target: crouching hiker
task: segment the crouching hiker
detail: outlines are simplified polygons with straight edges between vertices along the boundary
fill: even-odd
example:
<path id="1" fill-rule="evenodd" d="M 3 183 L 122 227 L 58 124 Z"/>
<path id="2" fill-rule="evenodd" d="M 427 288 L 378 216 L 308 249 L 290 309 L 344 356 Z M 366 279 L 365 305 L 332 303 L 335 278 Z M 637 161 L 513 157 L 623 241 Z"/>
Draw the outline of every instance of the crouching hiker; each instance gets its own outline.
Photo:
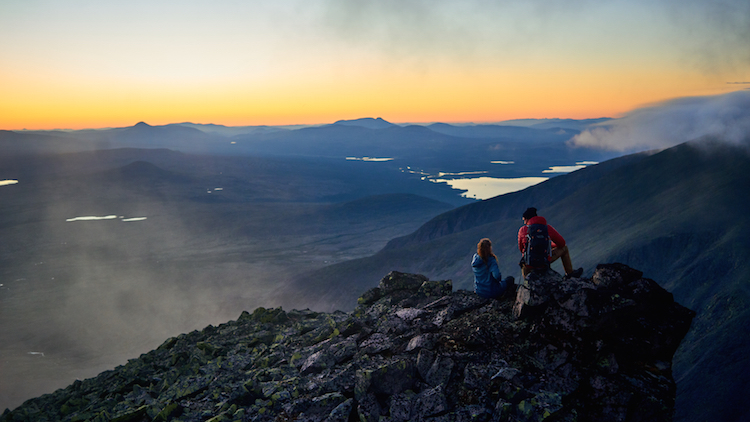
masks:
<path id="1" fill-rule="evenodd" d="M 480 296 L 487 298 L 498 298 L 507 292 L 511 293 L 515 290 L 514 277 L 510 276 L 501 281 L 501 274 L 499 270 L 497 256 L 493 253 L 491 239 L 485 238 L 480 240 L 477 246 L 477 253 L 473 256 L 472 263 L 472 267 L 474 275 L 474 284 L 475 292 Z"/>
<path id="2" fill-rule="evenodd" d="M 537 209 L 532 207 L 524 212 L 522 217 L 524 224 L 518 231 L 518 247 L 522 254 L 520 265 L 522 269 L 522 278 L 526 278 L 530 272 L 536 269 L 547 269 L 553 261 L 561 259 L 566 279 L 580 277 L 583 272 L 583 268 L 573 269 L 569 251 L 564 238 L 550 225 L 548 225 L 545 218 L 537 215 Z"/>

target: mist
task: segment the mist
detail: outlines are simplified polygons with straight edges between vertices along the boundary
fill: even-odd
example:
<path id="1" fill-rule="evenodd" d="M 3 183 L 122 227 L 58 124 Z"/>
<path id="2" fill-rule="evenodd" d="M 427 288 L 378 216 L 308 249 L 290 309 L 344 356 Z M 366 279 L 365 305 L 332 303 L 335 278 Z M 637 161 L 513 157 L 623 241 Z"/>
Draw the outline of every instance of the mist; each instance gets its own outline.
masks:
<path id="1" fill-rule="evenodd" d="M 0 327 L 0 410 L 14 408 L 29 398 L 47 393 L 115 367 L 153 349 L 172 336 L 237 319 L 243 311 L 251 311 L 260 306 L 305 309 L 310 301 L 284 289 L 295 277 L 332 263 L 372 255 L 391 239 L 412 232 L 430 218 L 452 207 L 447 203 L 414 194 L 384 195 L 383 186 L 397 186 L 440 197 L 459 197 L 457 191 L 402 172 L 390 161 L 364 165 L 342 159 L 263 158 L 192 155 L 161 149 L 122 148 L 95 152 L 0 155 L 0 181 L 19 181 L 0 184 Z M 143 127 L 143 131 L 164 133 L 165 128 Z M 350 202 L 329 202 L 327 196 Z"/>
<path id="2" fill-rule="evenodd" d="M 194 216 L 177 209 L 181 204 L 160 203 L 147 200 L 99 205 L 111 213 L 101 213 L 102 217 L 76 217 L 77 200 L 68 201 L 33 195 L 31 187 L 22 193 L 40 202 L 40 209 L 11 217 L 27 222 L 4 232 L 2 279 L 0 353 L 1 359 L 0 404 L 14 408 L 24 399 L 63 387 L 78 379 L 88 378 L 157 347 L 169 337 L 237 318 L 243 310 L 279 305 L 263 293 L 272 290 L 273 277 L 282 274 L 260 259 L 236 260 L 227 257 L 228 242 L 221 239 L 222 228 L 216 228 L 216 236 L 210 236 L 209 214 L 202 215 L 207 227 L 196 226 Z M 147 215 L 125 225 L 126 218 L 116 218 L 115 213 L 122 215 Z M 249 240 L 234 247 L 240 249 L 253 243 Z M 91 203 L 80 208 L 96 208 Z"/>
<path id="3" fill-rule="evenodd" d="M 702 138 L 716 139 L 735 145 L 750 143 L 750 91 L 744 90 L 715 96 L 681 98 L 634 110 L 621 118 L 593 126 L 573 138 L 570 144 L 581 147 L 592 147 L 623 152 L 667 148 L 685 142 Z"/>

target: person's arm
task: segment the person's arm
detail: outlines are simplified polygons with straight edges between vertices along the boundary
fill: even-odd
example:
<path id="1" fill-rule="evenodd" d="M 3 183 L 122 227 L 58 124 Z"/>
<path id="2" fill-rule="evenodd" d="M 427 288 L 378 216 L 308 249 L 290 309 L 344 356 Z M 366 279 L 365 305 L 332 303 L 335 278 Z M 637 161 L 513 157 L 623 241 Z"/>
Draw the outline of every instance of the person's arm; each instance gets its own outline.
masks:
<path id="1" fill-rule="evenodd" d="M 488 268 L 489 266 L 489 271 L 492 276 L 494 279 L 499 281 L 501 278 L 501 274 L 499 270 L 499 266 L 497 261 L 493 255 L 489 259 Z"/>
<path id="2" fill-rule="evenodd" d="M 518 247 L 520 252 L 524 254 L 525 248 L 526 236 L 528 228 L 525 224 L 524 226 L 523 226 L 519 229 L 518 236 Z"/>
<path id="3" fill-rule="evenodd" d="M 563 247 L 567 244 L 566 243 L 565 239 L 550 225 L 548 225 L 548 234 L 552 243 L 552 247 L 554 248 L 559 247 Z"/>

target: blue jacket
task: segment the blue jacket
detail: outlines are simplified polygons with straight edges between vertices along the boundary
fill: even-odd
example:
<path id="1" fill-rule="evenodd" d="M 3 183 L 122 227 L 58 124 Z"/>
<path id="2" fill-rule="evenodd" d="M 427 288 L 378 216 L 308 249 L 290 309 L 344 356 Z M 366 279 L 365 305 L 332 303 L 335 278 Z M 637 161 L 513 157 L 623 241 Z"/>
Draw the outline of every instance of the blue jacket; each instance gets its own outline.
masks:
<path id="1" fill-rule="evenodd" d="M 498 264 L 494 256 L 490 256 L 486 264 L 478 254 L 474 254 L 472 262 L 472 267 L 474 274 L 474 289 L 477 294 L 483 297 L 492 298 L 496 297 L 504 291 L 504 286 L 500 285 L 501 275 Z"/>

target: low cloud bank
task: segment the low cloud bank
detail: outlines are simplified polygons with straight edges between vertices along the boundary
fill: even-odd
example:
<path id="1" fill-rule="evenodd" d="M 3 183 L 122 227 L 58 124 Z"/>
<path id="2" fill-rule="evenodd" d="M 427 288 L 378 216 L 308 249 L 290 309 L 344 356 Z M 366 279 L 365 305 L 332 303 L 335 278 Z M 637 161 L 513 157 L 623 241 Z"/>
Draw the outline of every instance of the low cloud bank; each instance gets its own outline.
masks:
<path id="1" fill-rule="evenodd" d="M 750 144 L 750 91 L 744 90 L 716 96 L 680 98 L 652 106 L 634 110 L 623 117 L 603 124 L 594 126 L 574 137 L 571 141 L 574 146 L 599 148 L 627 152 L 642 150 L 667 148 L 688 141 L 704 137 L 716 138 L 734 144 Z"/>

